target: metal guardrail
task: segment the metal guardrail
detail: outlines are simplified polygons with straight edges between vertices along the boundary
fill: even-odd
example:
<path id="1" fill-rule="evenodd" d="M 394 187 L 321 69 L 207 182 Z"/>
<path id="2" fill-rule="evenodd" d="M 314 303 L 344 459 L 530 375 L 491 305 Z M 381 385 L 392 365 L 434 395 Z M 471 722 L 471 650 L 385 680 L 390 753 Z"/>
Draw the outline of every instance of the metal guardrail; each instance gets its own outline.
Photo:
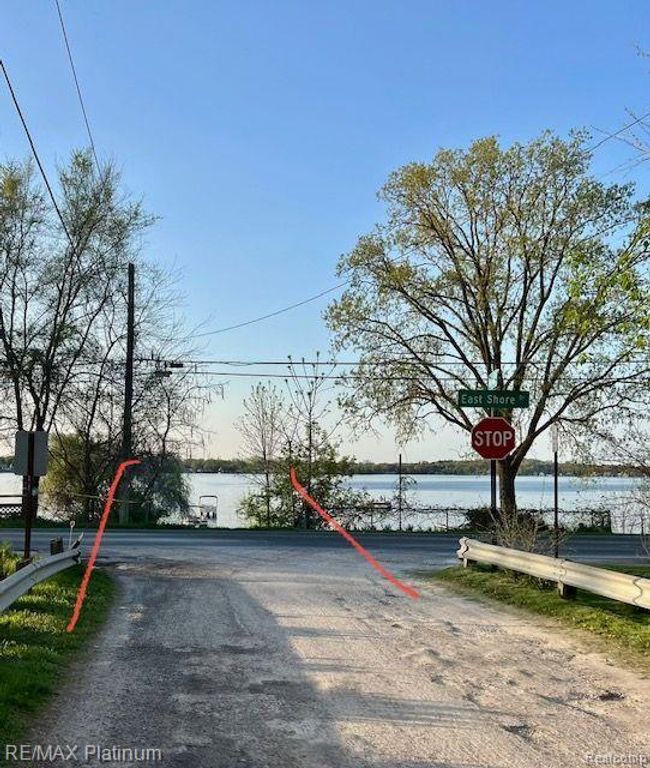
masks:
<path id="1" fill-rule="evenodd" d="M 26 593 L 35 585 L 80 562 L 81 558 L 81 552 L 79 548 L 80 541 L 77 541 L 73 547 L 63 552 L 33 562 L 17 571 L 10 576 L 0 581 L 0 611 L 4 611 L 20 597 Z"/>
<path id="2" fill-rule="evenodd" d="M 572 597 L 578 588 L 618 601 L 650 610 L 650 579 L 577 563 L 564 559 L 557 559 L 542 555 L 498 546 L 463 537 L 457 555 L 465 566 L 473 562 L 495 565 L 499 567 L 524 573 L 538 578 L 557 583 L 560 594 L 564 597 Z"/>

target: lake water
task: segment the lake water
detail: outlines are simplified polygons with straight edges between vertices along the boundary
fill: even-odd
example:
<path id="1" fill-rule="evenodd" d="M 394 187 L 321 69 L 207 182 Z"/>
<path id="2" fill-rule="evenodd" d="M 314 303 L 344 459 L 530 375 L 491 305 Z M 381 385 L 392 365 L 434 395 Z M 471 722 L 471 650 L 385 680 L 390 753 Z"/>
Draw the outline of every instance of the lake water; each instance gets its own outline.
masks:
<path id="1" fill-rule="evenodd" d="M 453 511 L 490 505 L 490 481 L 488 476 L 430 475 L 414 475 L 415 485 L 407 494 L 407 506 L 445 508 L 449 511 L 432 514 L 414 514 L 404 521 L 416 528 L 455 526 L 462 522 L 462 515 Z M 607 477 L 586 479 L 562 476 L 559 481 L 559 509 L 570 511 L 606 508 L 611 510 L 614 529 L 619 532 L 639 532 L 641 512 L 628 501 L 639 482 L 637 478 Z M 217 495 L 218 526 L 237 527 L 244 524 L 237 514 L 238 505 L 246 492 L 256 487 L 253 479 L 246 475 L 197 473 L 188 475 L 191 488 L 191 504 L 213 504 L 207 496 Z M 550 509 L 553 504 L 553 478 L 549 476 L 520 476 L 516 482 L 518 504 L 521 508 Z M 365 489 L 375 499 L 389 499 L 395 495 L 396 475 L 356 475 L 351 478 L 350 485 L 355 489 Z M 0 494 L 20 493 L 20 478 L 8 473 L 0 473 Z M 396 524 L 395 518 L 384 520 L 381 524 Z M 575 515 L 567 515 L 567 521 L 575 519 Z M 590 522 L 587 515 L 584 522 Z"/>
<path id="2" fill-rule="evenodd" d="M 452 511 L 426 515 L 420 514 L 411 516 L 408 521 L 414 528 L 443 527 L 449 522 L 452 527 L 462 522 L 462 515 L 453 513 L 453 508 L 464 509 L 490 505 L 490 476 L 431 475 L 414 475 L 415 486 L 407 492 L 407 501 L 418 507 L 443 507 Z M 559 508 L 566 511 L 611 508 L 614 528 L 630 532 L 639 527 L 638 511 L 632 512 L 625 502 L 638 486 L 638 478 L 607 477 L 588 479 L 569 477 L 559 477 Z M 253 480 L 246 475 L 196 473 L 190 476 L 193 504 L 198 504 L 201 495 L 216 495 L 218 499 L 218 524 L 227 527 L 243 525 L 236 512 L 240 500 L 248 490 L 255 487 Z M 516 482 L 518 503 L 520 507 L 539 509 L 553 508 L 553 478 L 549 476 L 520 476 Z M 397 479 L 395 475 L 356 475 L 351 478 L 350 486 L 358 490 L 365 489 L 375 499 L 390 499 L 395 493 Z M 567 515 L 568 519 L 574 520 L 574 515 Z M 212 503 L 207 498 L 203 503 Z"/>

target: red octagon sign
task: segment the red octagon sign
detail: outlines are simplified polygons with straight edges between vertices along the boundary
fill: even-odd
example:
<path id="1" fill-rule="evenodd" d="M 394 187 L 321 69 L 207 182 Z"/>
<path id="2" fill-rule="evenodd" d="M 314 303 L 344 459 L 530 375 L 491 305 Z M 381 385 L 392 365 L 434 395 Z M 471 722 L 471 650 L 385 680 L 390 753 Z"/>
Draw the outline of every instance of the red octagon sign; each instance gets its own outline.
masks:
<path id="1" fill-rule="evenodd" d="M 515 448 L 515 430 L 503 417 L 489 417 L 483 419 L 472 428 L 471 439 L 472 448 L 484 458 L 489 459 L 503 459 Z"/>

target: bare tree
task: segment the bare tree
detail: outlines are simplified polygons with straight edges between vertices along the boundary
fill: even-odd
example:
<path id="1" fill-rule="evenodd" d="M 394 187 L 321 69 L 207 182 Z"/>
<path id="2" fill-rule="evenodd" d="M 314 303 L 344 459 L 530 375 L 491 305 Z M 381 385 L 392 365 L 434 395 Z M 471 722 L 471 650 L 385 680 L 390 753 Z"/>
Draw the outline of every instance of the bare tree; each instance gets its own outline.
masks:
<path id="1" fill-rule="evenodd" d="M 635 418 L 620 418 L 615 430 L 601 430 L 594 433 L 597 439 L 583 447 L 582 454 L 587 461 L 613 462 L 623 465 L 637 480 L 629 491 L 620 495 L 618 503 L 614 498 L 610 503 L 614 508 L 618 507 L 619 519 L 626 531 L 631 533 L 638 531 L 644 551 L 650 556 L 650 431 L 645 413 L 641 413 Z"/>
<path id="2" fill-rule="evenodd" d="M 180 302 L 174 275 L 140 260 L 138 264 L 135 323 L 136 349 L 151 349 L 151 358 L 137 357 L 135 367 L 133 408 L 133 452 L 146 461 L 143 469 L 135 473 L 136 494 L 142 508 L 148 510 L 166 471 L 178 474 L 177 460 L 197 428 L 199 417 L 214 391 L 192 368 L 167 368 L 167 362 L 192 357 L 193 351 L 187 340 L 190 336 L 175 313 Z M 98 511 L 98 493 L 110 480 L 112 470 L 120 455 L 125 367 L 126 301 L 122 293 L 116 293 L 105 307 L 93 334 L 92 357 L 83 374 L 76 377 L 54 426 L 57 439 L 53 444 L 53 460 L 65 466 L 62 483 L 57 477 L 46 482 L 47 499 L 68 510 L 73 517 L 82 506 L 84 520 L 94 520 Z M 175 493 L 176 502 L 168 500 L 169 513 L 177 510 L 183 494 Z M 68 497 L 71 489 L 76 489 L 81 501 L 75 505 Z"/>
<path id="3" fill-rule="evenodd" d="M 152 221 L 140 204 L 121 195 L 119 189 L 119 175 L 112 166 L 106 166 L 97 174 L 88 153 L 76 153 L 58 175 L 62 223 L 35 180 L 31 164 L 10 162 L 0 166 L 0 359 L 7 397 L 2 402 L 2 422 L 5 432 L 17 429 L 50 430 L 78 375 L 84 371 L 94 329 L 106 305 L 110 301 L 120 274 L 138 249 L 140 236 Z"/>
<path id="4" fill-rule="evenodd" d="M 287 421 L 291 450 L 297 458 L 302 452 L 307 456 L 303 466 L 305 474 L 304 481 L 307 492 L 311 495 L 314 476 L 314 465 L 316 457 L 328 451 L 337 430 L 341 422 L 341 418 L 332 425 L 327 423 L 332 415 L 332 399 L 327 393 L 333 389 L 333 383 L 335 366 L 320 359 L 320 353 L 316 352 L 314 360 L 306 361 L 303 357 L 298 363 L 289 356 L 288 371 L 289 375 L 285 381 L 290 398 Z M 311 508 L 303 501 L 303 513 L 305 527 L 309 527 L 311 519 Z"/>
<path id="5" fill-rule="evenodd" d="M 275 469 L 275 464 L 284 447 L 286 410 L 282 395 L 274 385 L 258 383 L 251 390 L 250 394 L 243 402 L 244 415 L 237 421 L 237 428 L 242 438 L 245 456 L 260 462 L 262 473 L 262 480 L 267 527 L 271 525 L 272 476 Z"/>
<path id="6" fill-rule="evenodd" d="M 177 313 L 179 298 L 172 273 L 148 263 L 141 255 L 141 237 L 154 220 L 139 203 L 121 193 L 119 175 L 111 164 L 96 170 L 89 154 L 78 151 L 58 173 L 58 206 L 62 221 L 37 182 L 31 164 L 10 162 L 0 165 L 0 369 L 0 436 L 8 441 L 15 429 L 43 429 L 53 434 L 52 458 L 60 464 L 46 485 L 62 506 L 73 487 L 86 521 L 96 516 L 106 476 L 117 458 L 122 429 L 128 262 L 135 262 L 138 274 L 136 300 L 136 345 L 159 358 L 171 359 L 191 353 L 191 338 Z M 153 493 L 165 460 L 177 452 L 207 397 L 201 378 L 187 370 L 172 378 L 159 375 L 154 366 L 139 362 L 136 369 L 133 420 L 134 448 L 142 455 L 152 457 L 146 479 L 140 478 L 141 499 Z M 63 479 L 55 493 L 57 474 Z"/>

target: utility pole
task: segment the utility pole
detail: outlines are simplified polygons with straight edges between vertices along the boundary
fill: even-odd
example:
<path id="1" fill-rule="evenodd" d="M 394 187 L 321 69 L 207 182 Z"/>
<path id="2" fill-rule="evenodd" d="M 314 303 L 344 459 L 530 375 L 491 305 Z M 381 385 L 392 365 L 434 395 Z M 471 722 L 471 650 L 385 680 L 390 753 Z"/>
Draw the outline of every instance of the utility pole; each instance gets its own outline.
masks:
<path id="1" fill-rule="evenodd" d="M 551 427 L 552 446 L 554 457 L 554 557 L 559 558 L 559 506 L 558 501 L 559 493 L 558 482 L 559 466 L 558 462 L 559 440 L 559 428 L 556 422 Z"/>
<path id="2" fill-rule="evenodd" d="M 402 520 L 403 500 L 402 495 L 403 491 L 402 478 L 402 455 L 403 454 L 399 453 L 398 462 L 398 528 L 401 533 L 402 529 Z"/>
<path id="3" fill-rule="evenodd" d="M 34 495 L 34 432 L 29 432 L 27 436 L 28 442 L 28 470 L 27 475 L 23 479 L 23 505 L 25 520 L 24 551 L 24 564 L 29 563 L 31 558 L 31 543 L 33 519 Z"/>
<path id="4" fill-rule="evenodd" d="M 289 483 L 291 498 L 292 524 L 296 527 L 298 527 L 298 519 L 296 515 L 295 502 L 295 493 L 293 487 L 291 483 Z M 293 443 L 291 438 L 288 438 L 287 443 L 289 462 L 290 469 L 293 465 Z"/>
<path id="5" fill-rule="evenodd" d="M 311 405 L 310 407 L 309 413 L 308 434 L 308 466 L 307 489 L 308 494 L 311 496 L 312 488 L 312 465 L 313 435 L 312 414 Z M 305 502 L 303 503 L 304 513 L 304 528 L 307 529 L 310 527 L 310 506 Z M 308 393 L 311 399 L 311 392 Z"/>
<path id="6" fill-rule="evenodd" d="M 132 446 L 132 411 L 133 389 L 133 373 L 135 330 L 135 268 L 133 263 L 128 263 L 128 272 L 127 315 L 127 334 L 126 357 L 124 403 L 122 454 L 122 461 L 131 458 Z M 124 475 L 122 489 L 123 499 L 119 509 L 119 523 L 125 523 L 129 521 L 129 482 L 128 475 Z"/>

